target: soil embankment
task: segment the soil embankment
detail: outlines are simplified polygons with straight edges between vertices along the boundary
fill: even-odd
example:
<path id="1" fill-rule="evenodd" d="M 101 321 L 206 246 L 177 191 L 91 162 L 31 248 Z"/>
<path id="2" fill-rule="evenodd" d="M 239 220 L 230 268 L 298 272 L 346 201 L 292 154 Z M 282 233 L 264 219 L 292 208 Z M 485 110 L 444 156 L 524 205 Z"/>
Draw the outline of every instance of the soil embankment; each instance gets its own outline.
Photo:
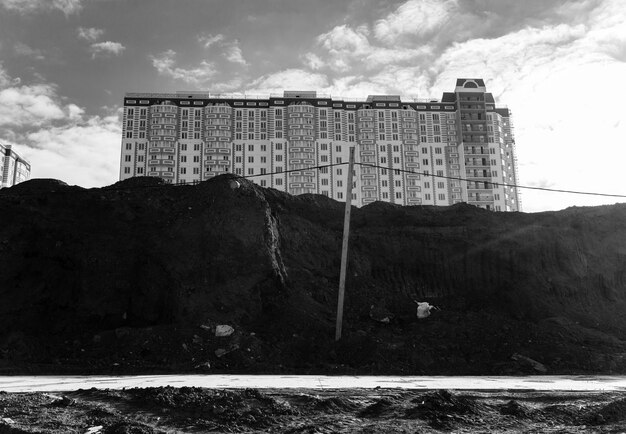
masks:
<path id="1" fill-rule="evenodd" d="M 571 373 L 579 372 L 626 373 L 626 205 L 580 208 L 535 214 L 490 212 L 465 205 L 449 207 L 402 207 L 379 202 L 353 211 L 344 322 L 344 340 L 334 344 L 334 322 L 343 219 L 343 204 L 317 195 L 292 196 L 239 179 L 240 188 L 231 189 L 228 175 L 195 186 L 169 187 L 154 179 L 136 178 L 99 189 L 82 189 L 51 180 L 33 180 L 0 192 L 0 369 L 6 372 L 133 372 L 149 371 L 460 374 Z M 414 300 L 427 301 L 441 308 L 425 321 L 416 319 Z M 215 325 L 228 324 L 236 330 L 231 336 L 215 337 Z"/>

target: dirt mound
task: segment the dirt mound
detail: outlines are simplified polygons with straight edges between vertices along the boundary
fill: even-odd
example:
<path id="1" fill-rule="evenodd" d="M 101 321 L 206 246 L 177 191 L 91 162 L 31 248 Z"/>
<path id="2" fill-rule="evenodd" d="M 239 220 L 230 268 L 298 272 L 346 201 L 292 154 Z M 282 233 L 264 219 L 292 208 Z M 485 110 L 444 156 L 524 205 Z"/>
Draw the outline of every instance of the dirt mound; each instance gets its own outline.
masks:
<path id="1" fill-rule="evenodd" d="M 378 202 L 353 211 L 344 318 L 344 338 L 338 344 L 333 341 L 342 234 L 344 204 L 316 195 L 291 196 L 228 174 L 190 187 L 165 186 L 153 178 L 134 178 L 103 188 L 49 195 L 50 188 L 29 188 L 46 182 L 19 184 L 31 192 L 18 199 L 0 194 L 0 264 L 0 369 L 18 369 L 26 362 L 52 370 L 69 369 L 115 370 L 124 369 L 202 369 L 256 372 L 289 372 L 515 374 L 539 365 L 550 373 L 587 372 L 624 372 L 626 357 L 626 249 L 626 205 L 585 208 L 535 214 L 489 212 L 465 204 L 448 207 L 402 207 Z M 425 320 L 417 320 L 414 301 L 426 301 L 440 308 Z M 220 324 L 234 326 L 235 335 L 219 339 L 207 331 Z M 389 323 L 372 320 L 371 307 L 388 314 Z M 528 368 L 512 359 L 534 361 Z"/>
<path id="2" fill-rule="evenodd" d="M 33 179 L 15 185 L 7 189 L 0 190 L 0 192 L 7 194 L 33 194 L 38 193 L 42 194 L 65 190 L 69 188 L 83 190 L 79 187 L 71 187 L 66 183 L 60 180 L 54 179 L 43 178 L 39 179 Z"/>
<path id="3" fill-rule="evenodd" d="M 166 185 L 166 181 L 161 178 L 157 177 L 142 176 L 134 177 L 119 181 L 109 186 L 102 188 L 106 190 L 109 189 L 137 188 L 146 188 Z"/>

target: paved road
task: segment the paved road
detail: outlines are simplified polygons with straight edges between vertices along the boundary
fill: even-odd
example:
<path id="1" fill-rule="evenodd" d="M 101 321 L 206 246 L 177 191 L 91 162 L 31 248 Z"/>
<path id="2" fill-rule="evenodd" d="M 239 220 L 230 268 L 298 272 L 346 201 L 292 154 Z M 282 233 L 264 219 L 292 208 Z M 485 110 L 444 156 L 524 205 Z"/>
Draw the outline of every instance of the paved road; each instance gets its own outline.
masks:
<path id="1" fill-rule="evenodd" d="M 232 375 L 148 375 L 144 376 L 8 376 L 0 377 L 0 391 L 11 392 L 33 392 L 37 391 L 58 392 L 92 388 L 123 389 L 121 388 L 172 386 L 177 387 L 190 386 L 212 388 L 280 388 L 333 389 L 360 388 L 370 389 L 378 387 L 383 388 L 431 390 L 436 389 L 463 390 L 527 390 L 550 391 L 626 391 L 626 377 L 608 376 L 539 376 L 517 377 L 438 377 L 346 376 Z"/>

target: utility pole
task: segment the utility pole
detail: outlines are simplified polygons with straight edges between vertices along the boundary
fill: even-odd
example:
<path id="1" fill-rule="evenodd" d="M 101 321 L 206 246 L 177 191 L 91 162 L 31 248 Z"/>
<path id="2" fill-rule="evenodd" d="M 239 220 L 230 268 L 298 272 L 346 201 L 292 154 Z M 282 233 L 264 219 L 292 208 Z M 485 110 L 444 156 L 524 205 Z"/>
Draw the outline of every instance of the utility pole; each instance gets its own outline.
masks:
<path id="1" fill-rule="evenodd" d="M 353 177 L 354 158 L 355 148 L 350 146 L 349 157 L 348 179 L 346 189 L 346 195 L 344 221 L 343 240 L 342 244 L 340 276 L 339 285 L 337 311 L 336 328 L 335 341 L 341 340 L 342 330 L 343 309 L 344 299 L 346 274 L 347 264 L 348 246 L 350 223 L 351 203 L 352 199 Z"/>

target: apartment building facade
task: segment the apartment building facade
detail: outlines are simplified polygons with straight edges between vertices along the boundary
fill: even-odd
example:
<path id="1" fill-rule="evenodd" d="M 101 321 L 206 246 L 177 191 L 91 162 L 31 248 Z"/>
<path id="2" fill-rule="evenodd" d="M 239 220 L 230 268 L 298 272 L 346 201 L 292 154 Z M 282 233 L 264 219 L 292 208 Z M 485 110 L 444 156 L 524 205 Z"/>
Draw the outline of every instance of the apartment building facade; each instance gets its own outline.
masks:
<path id="1" fill-rule="evenodd" d="M 454 92 L 444 93 L 440 100 L 405 100 L 395 95 L 372 95 L 360 100 L 334 98 L 314 92 L 286 91 L 282 94 L 267 97 L 215 95 L 203 93 L 181 92 L 170 94 L 129 93 L 125 95 L 120 172 L 120 180 L 135 176 L 157 176 L 176 184 L 196 183 L 220 174 L 231 173 L 247 177 L 258 184 L 295 194 L 312 193 L 323 194 L 340 201 L 345 201 L 349 153 L 351 147 L 356 148 L 352 195 L 354 204 L 359 206 L 379 200 L 404 205 L 447 205 L 464 202 L 495 211 L 519 211 L 520 207 L 518 194 L 514 139 L 510 111 L 506 108 L 498 107 L 481 79 L 458 79 Z"/>
<path id="2" fill-rule="evenodd" d="M 30 179 L 31 166 L 27 161 L 18 155 L 11 145 L 7 145 L 0 143 L 0 188 L 10 187 L 19 183 Z"/>

